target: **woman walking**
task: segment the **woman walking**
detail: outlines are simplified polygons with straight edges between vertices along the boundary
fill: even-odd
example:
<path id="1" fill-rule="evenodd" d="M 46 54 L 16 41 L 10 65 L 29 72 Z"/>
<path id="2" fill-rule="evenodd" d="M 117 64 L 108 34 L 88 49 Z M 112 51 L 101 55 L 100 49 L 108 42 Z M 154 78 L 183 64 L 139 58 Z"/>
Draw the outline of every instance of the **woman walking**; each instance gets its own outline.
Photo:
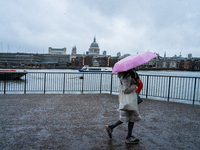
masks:
<path id="1" fill-rule="evenodd" d="M 119 87 L 119 120 L 114 123 L 115 124 L 110 125 L 106 125 L 106 129 L 110 138 L 112 138 L 112 135 L 113 129 L 124 122 L 128 122 L 128 131 L 125 142 L 128 143 L 139 143 L 139 139 L 135 138 L 132 134 L 132 131 L 134 126 L 134 122 L 141 120 L 141 118 L 138 111 L 138 103 L 136 91 L 136 86 L 138 86 L 140 82 L 139 79 L 139 77 L 135 70 L 136 69 L 131 69 L 125 72 L 120 72 L 119 71 L 118 76 L 120 80 Z"/>

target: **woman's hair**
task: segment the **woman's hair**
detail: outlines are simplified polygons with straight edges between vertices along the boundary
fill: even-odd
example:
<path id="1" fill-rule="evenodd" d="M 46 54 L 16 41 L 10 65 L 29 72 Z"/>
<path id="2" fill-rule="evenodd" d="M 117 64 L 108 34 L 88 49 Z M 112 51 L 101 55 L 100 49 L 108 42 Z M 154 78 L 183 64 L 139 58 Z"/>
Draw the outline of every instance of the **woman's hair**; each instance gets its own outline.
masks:
<path id="1" fill-rule="evenodd" d="M 130 76 L 135 80 L 139 79 L 139 76 L 135 70 L 135 68 L 129 70 L 125 72 L 124 73 L 123 78 L 127 77 L 125 76 Z"/>

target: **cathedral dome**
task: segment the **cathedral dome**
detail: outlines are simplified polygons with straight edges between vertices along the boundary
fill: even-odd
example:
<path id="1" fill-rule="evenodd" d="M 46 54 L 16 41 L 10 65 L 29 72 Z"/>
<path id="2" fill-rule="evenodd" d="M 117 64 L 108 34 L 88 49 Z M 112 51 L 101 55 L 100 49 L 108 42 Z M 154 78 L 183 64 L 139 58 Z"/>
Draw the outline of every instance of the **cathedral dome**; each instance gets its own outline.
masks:
<path id="1" fill-rule="evenodd" d="M 99 47 L 98 44 L 97 42 L 96 44 L 96 38 L 94 36 L 94 40 L 91 44 L 90 47 Z"/>

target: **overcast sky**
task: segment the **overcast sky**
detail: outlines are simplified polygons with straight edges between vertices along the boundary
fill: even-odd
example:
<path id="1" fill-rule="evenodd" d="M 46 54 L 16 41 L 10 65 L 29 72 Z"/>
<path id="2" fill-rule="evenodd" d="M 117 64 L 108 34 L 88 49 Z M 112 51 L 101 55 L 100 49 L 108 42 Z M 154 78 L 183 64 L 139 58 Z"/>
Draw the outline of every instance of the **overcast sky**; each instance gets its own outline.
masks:
<path id="1" fill-rule="evenodd" d="M 59 48 L 67 47 L 67 54 L 71 54 L 72 47 L 77 46 L 77 54 L 83 54 L 88 50 L 95 36 L 100 49 L 101 55 L 104 50 L 107 50 L 107 55 L 116 56 L 117 52 L 121 52 L 122 55 L 127 53 L 132 54 L 140 53 L 146 51 L 156 52 L 163 56 L 165 51 L 168 57 L 182 54 L 183 57 L 187 57 L 188 53 L 192 53 L 192 57 L 200 57 L 200 0 L 116 0 L 0 0 L 0 34 L 1 52 L 48 53 L 48 47 Z"/>

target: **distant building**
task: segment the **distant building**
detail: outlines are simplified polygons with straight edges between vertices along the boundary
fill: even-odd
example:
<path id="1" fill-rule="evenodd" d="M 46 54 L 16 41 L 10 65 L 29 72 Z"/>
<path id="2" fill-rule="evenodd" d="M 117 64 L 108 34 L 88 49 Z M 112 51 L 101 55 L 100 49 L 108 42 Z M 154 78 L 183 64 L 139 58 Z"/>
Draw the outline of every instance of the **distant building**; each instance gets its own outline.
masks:
<path id="1" fill-rule="evenodd" d="M 88 55 L 98 56 L 100 51 L 98 43 L 97 44 L 96 39 L 94 36 L 94 40 L 91 44 L 89 50 L 89 54 Z"/>
<path id="2" fill-rule="evenodd" d="M 189 70 L 193 70 L 194 68 L 195 66 L 196 68 L 195 64 L 196 63 L 190 60 L 184 60 L 186 61 L 181 61 L 180 64 L 180 68 L 179 66 L 180 69 Z"/>
<path id="3" fill-rule="evenodd" d="M 49 54 L 60 55 L 66 55 L 66 48 L 61 48 L 63 49 L 49 47 Z"/>
<path id="4" fill-rule="evenodd" d="M 180 53 L 179 57 L 182 57 L 181 52 Z"/>
<path id="5" fill-rule="evenodd" d="M 71 63 L 73 68 L 74 67 L 81 67 L 85 65 L 92 66 L 108 67 L 113 67 L 114 65 L 118 60 L 118 58 L 116 57 L 104 56 L 98 57 L 100 56 L 94 56 L 89 55 L 85 56 L 77 56 L 76 58 L 72 58 Z"/>
<path id="6" fill-rule="evenodd" d="M 118 63 L 118 57 L 111 57 L 110 56 L 109 61 L 107 65 L 109 67 L 113 67 L 114 66 L 117 61 Z"/>
<path id="7" fill-rule="evenodd" d="M 76 55 L 77 53 L 77 49 L 75 45 L 72 49 L 71 55 Z"/>
<path id="8" fill-rule="evenodd" d="M 188 55 L 188 59 L 191 59 L 192 58 L 192 54 L 190 52 Z"/>
<path id="9" fill-rule="evenodd" d="M 119 51 L 117 54 L 117 57 L 120 57 L 121 55 L 121 53 Z"/>
<path id="10" fill-rule="evenodd" d="M 194 62 L 194 69 L 199 70 L 200 70 L 200 59 L 195 59 Z"/>
<path id="11" fill-rule="evenodd" d="M 103 51 L 103 56 L 106 56 L 107 52 L 105 51 Z"/>
<path id="12" fill-rule="evenodd" d="M 123 55 L 125 56 L 124 57 L 130 56 L 130 54 L 128 53 Z"/>
<path id="13" fill-rule="evenodd" d="M 70 55 L 60 55 L 44 54 L 40 54 L 22 53 L 0 53 L 0 67 L 3 68 L 17 68 L 21 69 L 21 68 L 25 69 L 32 68 L 65 68 L 70 65 Z"/>
<path id="14" fill-rule="evenodd" d="M 93 66 L 99 66 L 99 62 L 96 60 L 93 61 Z"/>

